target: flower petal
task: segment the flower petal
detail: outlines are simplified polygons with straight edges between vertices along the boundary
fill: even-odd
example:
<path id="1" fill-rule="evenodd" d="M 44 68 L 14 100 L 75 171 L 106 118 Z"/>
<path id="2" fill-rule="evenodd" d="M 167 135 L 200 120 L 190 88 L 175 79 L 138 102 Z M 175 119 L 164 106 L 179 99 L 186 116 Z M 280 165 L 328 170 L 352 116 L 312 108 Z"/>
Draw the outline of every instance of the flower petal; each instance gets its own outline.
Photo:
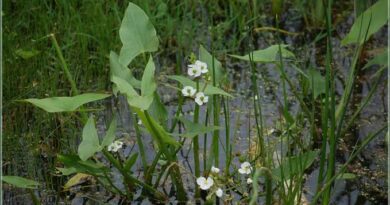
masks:
<path id="1" fill-rule="evenodd" d="M 216 193 L 216 196 L 220 198 L 221 198 L 223 194 L 223 190 L 220 188 L 218 188 L 215 193 Z"/>

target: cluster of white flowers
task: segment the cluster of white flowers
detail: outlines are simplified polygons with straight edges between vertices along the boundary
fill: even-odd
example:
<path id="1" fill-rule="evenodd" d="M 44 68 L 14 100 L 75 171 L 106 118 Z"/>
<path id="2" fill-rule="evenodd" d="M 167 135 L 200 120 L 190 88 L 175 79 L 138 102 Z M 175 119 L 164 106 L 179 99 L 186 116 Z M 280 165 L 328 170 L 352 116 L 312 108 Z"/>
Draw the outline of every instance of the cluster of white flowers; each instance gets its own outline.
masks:
<path id="1" fill-rule="evenodd" d="M 212 177 L 208 176 L 210 177 L 204 178 L 206 177 L 198 177 L 196 181 L 200 188 L 200 189 L 204 190 L 208 190 L 214 185 L 214 181 Z M 223 196 L 223 190 L 219 187 L 217 187 L 213 190 L 215 190 L 215 195 L 220 198 Z M 214 174 L 218 174 L 220 171 L 220 169 L 216 167 L 212 166 L 211 170 L 209 171 Z"/>
<path id="2" fill-rule="evenodd" d="M 182 92 L 183 96 L 190 97 L 195 97 L 195 102 L 200 106 L 208 102 L 208 96 L 206 96 L 203 92 L 199 92 L 194 88 L 190 86 L 185 86 L 182 90 Z M 188 75 L 195 78 L 200 76 L 200 75 L 208 72 L 207 65 L 207 64 L 198 60 L 193 64 L 190 64 L 188 67 Z"/>
<path id="3" fill-rule="evenodd" d="M 196 60 L 194 64 L 192 64 L 188 65 L 188 75 L 195 78 L 201 76 L 199 75 L 204 74 L 208 72 L 207 64 L 204 62 L 197 60 Z"/>
<path id="4" fill-rule="evenodd" d="M 109 145 L 107 149 L 109 150 L 107 151 L 117 152 L 121 147 L 122 149 L 123 143 L 123 142 L 116 140 L 118 141 L 115 141 Z"/>

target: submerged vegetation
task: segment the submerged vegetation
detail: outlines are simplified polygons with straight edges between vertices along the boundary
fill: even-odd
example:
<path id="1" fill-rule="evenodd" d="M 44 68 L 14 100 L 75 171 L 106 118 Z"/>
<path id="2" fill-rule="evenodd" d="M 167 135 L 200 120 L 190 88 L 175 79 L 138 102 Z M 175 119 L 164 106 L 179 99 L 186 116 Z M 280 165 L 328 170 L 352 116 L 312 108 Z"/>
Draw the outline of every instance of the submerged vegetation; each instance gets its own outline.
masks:
<path id="1" fill-rule="evenodd" d="M 340 182 L 356 181 L 366 176 L 352 167 L 364 161 L 364 152 L 376 139 L 384 144 L 387 127 L 387 108 L 375 107 L 385 120 L 373 119 L 367 132 L 358 133 L 370 104 L 380 99 L 380 88 L 387 86 L 387 46 L 380 44 L 388 20 L 386 0 L 370 2 L 294 1 L 270 1 L 269 3 L 250 1 L 139 1 L 131 2 L 97 1 L 27 1 L 25 6 L 17 2 L 7 2 L 5 6 L 4 53 L 3 172 L 4 198 L 7 204 L 16 204 L 31 200 L 33 204 L 85 203 L 110 204 L 148 203 L 153 204 L 173 203 L 228 204 L 341 204 L 336 193 Z M 374 190 L 364 197 L 377 205 L 387 203 L 387 195 Z M 387 167 L 379 165 L 379 171 L 368 164 L 367 168 L 386 183 Z M 16 20 L 11 12 L 19 10 L 34 18 Z M 23 41 L 15 30 L 33 33 Z M 28 193 L 32 200 L 16 197 L 18 193 Z M 342 26 L 349 16 L 355 16 L 353 23 Z M 341 37 L 334 34 L 341 27 L 347 30 Z M 44 23 L 53 21 L 53 17 L 58 18 L 54 27 Z M 46 15 L 33 15 L 42 10 L 47 11 Z M 301 28 L 287 25 L 299 22 Z M 38 25 L 43 32 L 32 31 Z M 382 94 L 386 105 L 386 94 Z M 293 4 L 294 9 L 286 9 Z"/>

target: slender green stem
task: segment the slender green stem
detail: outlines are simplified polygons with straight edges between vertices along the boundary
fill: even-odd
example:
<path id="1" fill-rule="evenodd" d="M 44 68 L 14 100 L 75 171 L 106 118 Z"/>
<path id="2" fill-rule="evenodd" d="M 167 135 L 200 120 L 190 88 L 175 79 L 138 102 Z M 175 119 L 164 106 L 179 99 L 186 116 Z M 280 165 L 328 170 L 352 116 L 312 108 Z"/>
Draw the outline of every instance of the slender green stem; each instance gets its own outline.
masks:
<path id="1" fill-rule="evenodd" d="M 34 192 L 34 190 L 30 189 L 28 189 L 30 195 L 34 205 L 41 205 L 40 201 L 37 197 Z"/>
<path id="2" fill-rule="evenodd" d="M 363 150 L 367 145 L 388 127 L 388 125 L 383 126 L 383 127 L 373 134 L 370 135 L 365 138 L 361 144 L 357 149 L 353 151 L 348 160 L 341 166 L 339 171 L 338 173 L 333 175 L 324 185 L 321 190 L 316 193 L 311 202 L 310 205 L 314 205 L 317 204 L 318 199 L 320 198 L 323 193 L 324 192 L 328 190 L 333 183 L 340 175 L 344 173 L 347 168 L 347 167 Z"/>
<path id="3" fill-rule="evenodd" d="M 197 134 L 193 139 L 193 144 L 194 162 L 195 176 L 198 177 L 200 177 L 200 170 L 199 151 L 199 139 Z M 196 102 L 195 104 L 194 117 L 193 121 L 195 122 L 193 123 L 198 123 L 199 119 L 199 106 Z M 195 182 L 195 198 L 199 198 L 200 196 L 200 192 L 199 187 Z M 196 89 L 198 92 L 199 88 L 199 81 L 197 78 L 196 83 Z"/>
<path id="4" fill-rule="evenodd" d="M 137 145 L 138 145 L 140 156 L 141 154 L 141 160 L 144 170 L 147 171 L 148 167 L 148 165 L 146 157 L 145 150 L 142 139 L 141 138 L 141 134 L 137 120 L 137 118 L 133 115 L 131 115 L 135 130 L 136 134 Z"/>
<path id="5" fill-rule="evenodd" d="M 334 176 L 335 168 L 336 144 L 337 139 L 336 138 L 336 132 L 335 134 L 336 129 L 335 106 L 336 108 L 335 99 L 335 89 L 334 74 L 334 70 L 332 67 L 332 41 L 331 28 L 332 24 L 331 19 L 332 10 L 331 12 L 332 4 L 332 0 L 328 0 L 327 3 L 326 21 L 327 29 L 327 41 L 326 64 L 326 72 L 329 77 L 328 78 L 329 82 L 328 82 L 327 86 L 330 86 L 330 104 L 328 108 L 329 115 L 330 119 L 329 145 L 329 152 L 327 169 L 326 174 L 326 181 L 328 181 Z M 330 190 L 330 186 L 326 191 L 324 197 L 323 204 L 329 204 L 330 200 L 331 188 Z"/>
<path id="6" fill-rule="evenodd" d="M 167 197 L 162 193 L 157 190 L 151 186 L 145 183 L 130 175 L 129 171 L 124 170 L 120 162 L 111 155 L 108 151 L 104 150 L 102 150 L 102 152 L 107 159 L 113 164 L 115 168 L 117 168 L 124 178 L 127 185 L 129 198 L 132 194 L 132 186 L 133 188 L 135 183 L 136 184 L 142 187 L 154 196 L 159 199 L 163 201 L 166 201 Z"/>
<path id="7" fill-rule="evenodd" d="M 51 39 L 53 44 L 55 48 L 59 58 L 64 72 L 71 86 L 72 91 L 73 95 L 78 95 L 79 93 L 79 92 L 76 85 L 75 81 L 70 72 L 67 65 L 62 53 L 61 48 L 60 48 L 58 43 L 56 39 L 54 34 L 50 34 Z"/>

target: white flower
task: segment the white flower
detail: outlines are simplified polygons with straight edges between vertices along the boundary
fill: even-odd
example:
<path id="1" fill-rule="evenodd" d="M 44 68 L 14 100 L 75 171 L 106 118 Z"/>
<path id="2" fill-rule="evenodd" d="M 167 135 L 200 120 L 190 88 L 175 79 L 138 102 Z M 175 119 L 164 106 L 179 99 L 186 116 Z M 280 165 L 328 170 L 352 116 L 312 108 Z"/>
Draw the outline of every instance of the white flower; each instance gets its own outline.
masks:
<path id="1" fill-rule="evenodd" d="M 214 183 L 213 179 L 209 177 L 207 179 L 204 177 L 200 177 L 196 179 L 197 184 L 201 187 L 199 188 L 203 190 L 208 190 Z"/>
<path id="2" fill-rule="evenodd" d="M 203 73 L 207 73 L 208 72 L 207 65 L 206 63 L 198 60 L 196 62 L 195 60 L 195 65 L 197 65 L 200 69 L 202 74 Z"/>
<path id="3" fill-rule="evenodd" d="M 200 66 L 199 66 L 196 64 L 192 64 L 188 65 L 188 75 L 192 77 L 197 77 L 201 75 L 201 70 Z"/>
<path id="4" fill-rule="evenodd" d="M 192 96 L 196 93 L 196 89 L 190 86 L 185 86 L 182 90 L 183 97 L 184 96 Z"/>
<path id="5" fill-rule="evenodd" d="M 108 146 L 108 151 L 117 152 L 121 147 L 122 149 L 123 143 L 123 142 L 116 140 L 118 141 L 115 141 Z"/>
<path id="6" fill-rule="evenodd" d="M 211 168 L 211 172 L 214 173 L 219 173 L 220 171 L 220 169 L 213 166 Z"/>
<path id="7" fill-rule="evenodd" d="M 250 174 L 252 170 L 251 164 L 249 162 L 245 162 L 241 164 L 241 168 L 239 169 L 238 170 L 240 174 Z"/>
<path id="8" fill-rule="evenodd" d="M 253 180 L 250 178 L 247 179 L 247 184 L 252 184 Z"/>
<path id="9" fill-rule="evenodd" d="M 218 188 L 215 193 L 216 193 L 216 197 L 217 195 L 220 199 L 221 198 L 223 194 L 223 190 L 220 188 Z"/>
<path id="10" fill-rule="evenodd" d="M 205 96 L 203 92 L 199 92 L 196 94 L 195 101 L 198 105 L 203 105 L 203 104 L 208 102 L 208 96 Z"/>
<path id="11" fill-rule="evenodd" d="M 137 124 L 140 125 L 142 125 L 142 121 L 140 120 L 138 120 Z"/>

